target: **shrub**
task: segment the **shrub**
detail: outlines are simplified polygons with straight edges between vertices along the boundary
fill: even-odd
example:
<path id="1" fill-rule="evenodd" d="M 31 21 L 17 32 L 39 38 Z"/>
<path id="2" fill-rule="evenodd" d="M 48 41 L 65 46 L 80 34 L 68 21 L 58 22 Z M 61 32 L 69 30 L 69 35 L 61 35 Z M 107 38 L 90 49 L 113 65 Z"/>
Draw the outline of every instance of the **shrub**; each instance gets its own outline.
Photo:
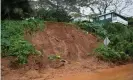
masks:
<path id="1" fill-rule="evenodd" d="M 133 29 L 131 28 L 119 23 L 107 23 L 109 24 L 105 24 L 103 27 L 107 32 L 109 34 L 107 34 L 111 42 L 108 47 L 109 49 L 100 48 L 100 51 L 98 51 L 102 53 L 100 54 L 101 56 L 109 59 L 112 58 L 111 62 L 112 61 L 114 57 L 112 56 L 109 57 L 109 56 L 107 56 L 109 52 L 109 55 L 111 55 L 117 56 L 116 58 L 117 59 L 120 61 L 124 61 L 124 60 L 126 61 L 127 60 L 127 56 L 129 56 L 131 59 L 132 55 L 131 57 L 132 53 L 132 48 L 133 50 L 132 44 L 133 40 L 132 42 L 133 38 L 132 40 L 133 36 L 133 32 L 131 30 Z M 119 53 L 119 54 L 121 58 L 119 59 L 119 57 L 115 54 L 118 53 Z"/>
<path id="2" fill-rule="evenodd" d="M 125 46 L 126 50 L 125 48 L 126 55 L 127 54 L 132 57 L 133 60 L 133 43 L 130 43 L 126 48 Z"/>
<path id="3" fill-rule="evenodd" d="M 91 32 L 101 37 L 102 38 L 103 38 L 107 35 L 107 31 L 102 27 L 103 25 L 98 23 L 94 23 L 86 22 L 77 22 L 74 24 L 76 24 L 82 29 L 86 31 Z"/>
<path id="4" fill-rule="evenodd" d="M 37 17 L 39 17 L 47 21 L 53 21 L 64 22 L 68 22 L 72 21 L 72 17 L 70 16 L 68 15 L 70 14 L 66 13 L 68 12 L 62 9 L 55 10 L 55 9 L 46 10 L 44 9 L 40 9 L 37 13 Z"/>
<path id="5" fill-rule="evenodd" d="M 112 49 L 108 47 L 99 47 L 101 48 L 97 48 L 95 51 L 97 52 L 97 57 L 103 60 L 115 63 L 121 63 L 123 61 L 127 61 L 129 58 L 130 57 L 123 52 L 118 52 L 113 49 Z"/>
<path id="6" fill-rule="evenodd" d="M 1 44 L 2 52 L 2 56 L 14 56 L 16 57 L 18 62 L 22 64 L 25 64 L 27 61 L 27 57 L 31 54 L 37 53 L 36 52 L 36 51 L 32 45 L 32 44 L 25 40 L 24 37 L 24 31 L 27 30 L 29 31 L 29 33 L 36 31 L 39 29 L 42 29 L 42 25 L 43 27 L 45 26 L 41 24 L 43 23 L 44 25 L 44 22 L 40 20 L 28 19 L 30 20 L 14 21 L 8 20 L 2 21 L 1 30 L 2 34 L 1 35 Z"/>
<path id="7" fill-rule="evenodd" d="M 108 36 L 111 42 L 110 43 L 107 48 L 105 47 L 98 48 L 96 51 L 98 52 L 98 56 L 104 60 L 115 62 L 115 61 L 118 62 L 126 60 L 124 61 L 126 61 L 129 56 L 131 58 L 133 54 L 133 49 L 132 51 L 133 47 L 132 45 L 133 41 L 133 28 L 129 26 L 124 25 L 120 23 L 107 23 L 103 25 L 103 24 L 94 23 L 82 22 L 78 22 L 75 24 L 78 24 L 81 29 L 94 33 L 103 39 L 107 36 Z"/>

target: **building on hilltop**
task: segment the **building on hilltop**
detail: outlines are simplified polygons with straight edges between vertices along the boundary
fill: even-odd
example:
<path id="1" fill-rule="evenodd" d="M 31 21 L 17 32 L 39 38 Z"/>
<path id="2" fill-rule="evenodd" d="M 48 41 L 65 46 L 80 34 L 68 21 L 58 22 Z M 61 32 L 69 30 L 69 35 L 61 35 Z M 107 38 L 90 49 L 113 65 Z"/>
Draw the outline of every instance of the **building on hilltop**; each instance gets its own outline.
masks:
<path id="1" fill-rule="evenodd" d="M 114 23 L 117 22 L 121 23 L 125 25 L 128 25 L 128 21 L 127 21 L 126 17 L 123 16 L 115 12 L 111 12 L 109 13 L 105 13 L 107 14 L 100 15 L 94 18 L 93 19 L 94 22 L 98 22 L 103 23 L 110 22 Z"/>

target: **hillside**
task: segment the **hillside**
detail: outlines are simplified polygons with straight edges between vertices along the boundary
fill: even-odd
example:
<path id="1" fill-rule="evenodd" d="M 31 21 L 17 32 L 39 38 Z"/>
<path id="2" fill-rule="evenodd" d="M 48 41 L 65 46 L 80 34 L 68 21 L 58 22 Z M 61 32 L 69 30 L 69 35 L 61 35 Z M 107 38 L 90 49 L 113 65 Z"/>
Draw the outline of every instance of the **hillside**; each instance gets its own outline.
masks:
<path id="1" fill-rule="evenodd" d="M 36 79 L 42 75 L 46 75 L 51 76 L 47 79 L 50 79 L 57 75 L 59 76 L 63 75 L 67 73 L 69 74 L 70 73 L 81 72 L 79 71 L 88 72 L 93 71 L 98 69 L 107 68 L 110 66 L 109 64 L 102 61 L 99 61 L 93 54 L 94 49 L 97 47 L 98 43 L 97 37 L 90 33 L 87 34 L 87 33 L 79 29 L 74 25 L 63 23 L 51 22 L 47 22 L 45 26 L 45 29 L 36 33 L 35 32 L 32 36 L 28 34 L 25 34 L 25 39 L 31 42 L 38 51 L 40 51 L 41 54 L 37 55 L 33 55 L 29 56 L 27 64 L 22 66 L 21 64 L 20 66 L 15 63 L 10 63 L 10 59 L 11 60 L 15 59 L 12 57 L 2 58 L 2 78 L 5 80 L 23 80 L 18 78 L 21 76 L 25 78 L 24 80 L 35 79 Z M 52 60 L 51 57 L 54 56 L 54 57 Z M 14 74 L 13 76 L 11 75 Z M 54 76 L 53 74 L 54 72 Z"/>

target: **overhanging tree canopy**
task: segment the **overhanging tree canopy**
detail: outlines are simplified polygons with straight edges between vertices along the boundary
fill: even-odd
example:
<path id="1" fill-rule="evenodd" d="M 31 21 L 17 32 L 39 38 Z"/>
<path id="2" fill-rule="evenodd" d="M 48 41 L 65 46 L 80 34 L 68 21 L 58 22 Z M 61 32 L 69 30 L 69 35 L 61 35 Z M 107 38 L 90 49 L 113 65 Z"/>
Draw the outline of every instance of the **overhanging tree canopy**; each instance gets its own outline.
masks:
<path id="1" fill-rule="evenodd" d="M 1 8 L 2 6 L 1 10 L 2 16 L 1 14 L 3 20 L 4 19 L 22 19 L 20 18 L 25 17 L 29 16 L 30 12 L 32 12 L 32 8 L 31 10 L 29 3 L 28 4 L 28 0 L 4 0 L 0 1 L 2 2 Z"/>

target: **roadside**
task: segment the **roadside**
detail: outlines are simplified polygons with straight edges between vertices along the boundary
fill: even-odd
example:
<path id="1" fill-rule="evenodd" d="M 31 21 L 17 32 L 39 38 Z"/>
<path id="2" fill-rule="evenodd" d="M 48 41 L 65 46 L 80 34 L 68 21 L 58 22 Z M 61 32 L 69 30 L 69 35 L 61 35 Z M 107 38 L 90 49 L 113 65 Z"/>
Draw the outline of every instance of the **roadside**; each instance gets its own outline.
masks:
<path id="1" fill-rule="evenodd" d="M 77 73 L 73 75 L 69 74 L 68 76 L 64 76 L 61 78 L 55 78 L 50 80 L 133 80 L 133 64 L 128 64 L 126 65 L 118 66 L 114 68 L 105 69 L 92 72 L 92 73 L 85 72 Z"/>

